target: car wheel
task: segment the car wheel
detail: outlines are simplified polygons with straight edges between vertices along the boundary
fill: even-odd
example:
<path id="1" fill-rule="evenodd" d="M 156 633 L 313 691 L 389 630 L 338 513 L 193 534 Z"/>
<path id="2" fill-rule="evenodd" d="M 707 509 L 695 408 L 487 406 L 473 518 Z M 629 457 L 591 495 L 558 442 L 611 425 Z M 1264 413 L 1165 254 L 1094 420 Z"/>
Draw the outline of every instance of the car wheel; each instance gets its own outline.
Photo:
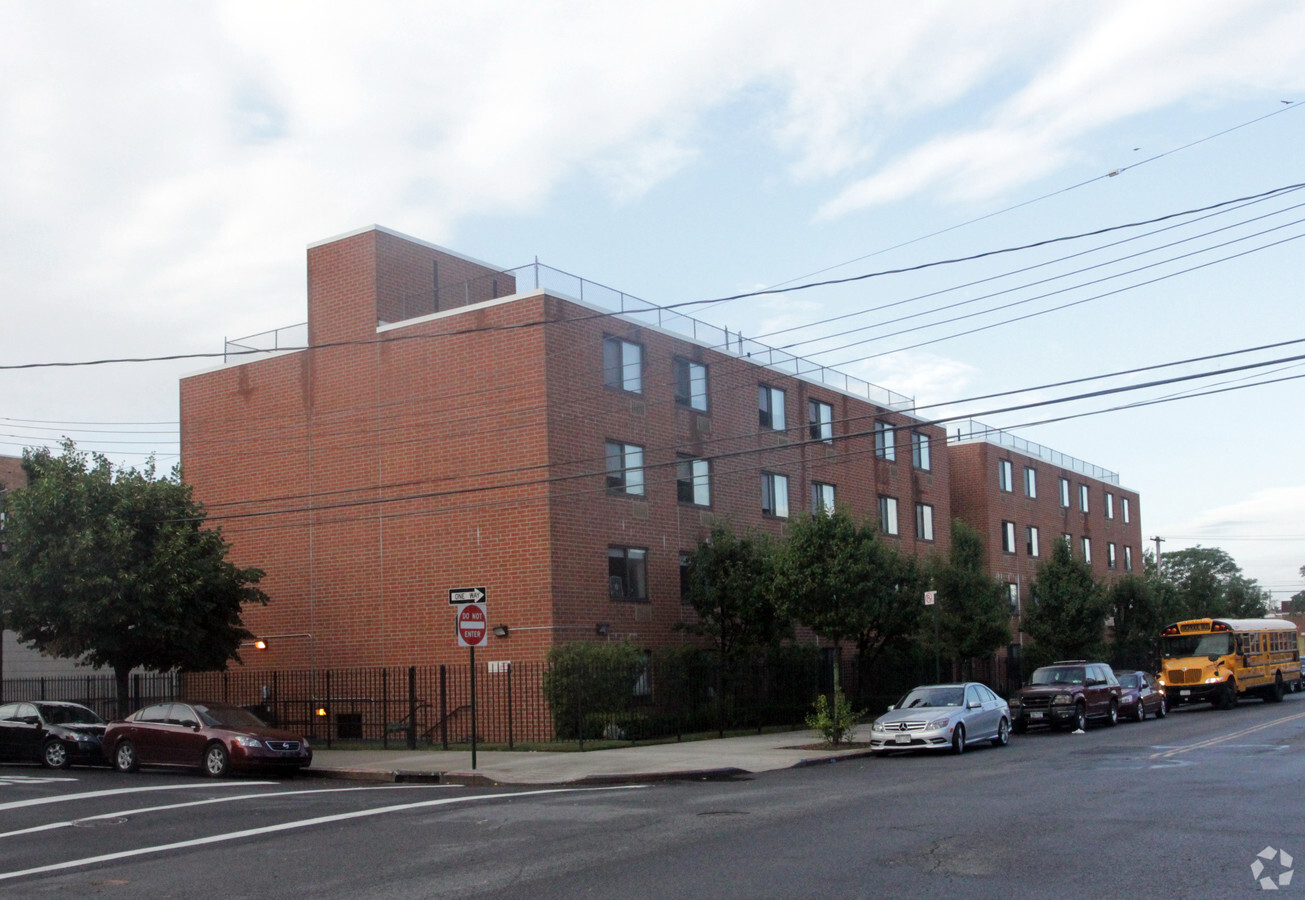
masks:
<path id="1" fill-rule="evenodd" d="M 48 741 L 43 745 L 41 761 L 46 768 L 57 769 L 65 769 L 69 767 L 71 762 L 67 749 L 61 740 L 53 739 Z"/>
<path id="2" fill-rule="evenodd" d="M 1085 705 L 1082 703 L 1077 703 L 1075 710 L 1075 721 L 1074 719 L 1075 730 L 1086 731 L 1087 718 Z"/>
<path id="3" fill-rule="evenodd" d="M 1265 698 L 1267 702 L 1271 702 L 1275 703 L 1282 702 L 1285 694 L 1285 687 L 1280 673 L 1275 676 L 1275 681 Z"/>
<path id="4" fill-rule="evenodd" d="M 1215 705 L 1219 708 L 1225 710 L 1229 710 L 1237 706 L 1238 698 L 1236 684 L 1234 679 L 1228 678 L 1225 682 L 1218 694 Z"/>
<path id="5" fill-rule="evenodd" d="M 1106 722 L 1107 725 L 1112 727 L 1117 725 L 1119 720 L 1119 713 L 1117 701 L 1112 701 L 1110 704 Z"/>
<path id="6" fill-rule="evenodd" d="M 1010 726 L 1008 720 L 1003 717 L 999 723 L 997 735 L 991 742 L 994 747 L 1000 747 L 1005 746 L 1009 743 L 1010 733 Z"/>
<path id="7" fill-rule="evenodd" d="M 120 772 L 127 773 L 138 771 L 139 761 L 136 749 L 131 741 L 123 740 L 116 746 L 113 757 L 115 769 Z"/>
<path id="8" fill-rule="evenodd" d="M 1162 719 L 1167 716 L 1168 710 L 1167 697 L 1163 695 L 1161 697 L 1160 703 L 1156 711 L 1156 719 Z"/>
<path id="9" fill-rule="evenodd" d="M 213 743 L 206 748 L 203 761 L 203 768 L 206 775 L 216 778 L 225 776 L 229 770 L 229 756 L 225 746 L 219 743 Z"/>
<path id="10" fill-rule="evenodd" d="M 1136 709 L 1134 717 L 1138 723 L 1145 721 L 1146 713 L 1145 702 L 1143 698 L 1139 697 L 1136 705 Z"/>
<path id="11" fill-rule="evenodd" d="M 952 746 L 953 752 L 958 755 L 964 753 L 966 748 L 966 738 L 964 725 L 958 723 L 953 731 Z"/>

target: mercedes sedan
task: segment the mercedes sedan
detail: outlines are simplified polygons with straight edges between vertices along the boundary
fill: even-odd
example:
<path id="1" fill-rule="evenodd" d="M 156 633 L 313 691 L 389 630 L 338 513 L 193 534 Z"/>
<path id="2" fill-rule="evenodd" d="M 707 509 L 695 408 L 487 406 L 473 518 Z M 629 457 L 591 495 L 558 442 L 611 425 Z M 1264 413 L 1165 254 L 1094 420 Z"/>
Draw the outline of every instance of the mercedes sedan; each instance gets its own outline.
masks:
<path id="1" fill-rule="evenodd" d="M 312 753 L 306 739 L 297 734 L 269 726 L 252 713 L 238 707 L 209 703 L 165 703 L 144 708 L 122 720 L 109 723 L 103 742 L 104 754 L 119 772 L 131 772 L 143 765 L 162 765 L 198 768 L 210 777 L 220 777 L 235 769 L 276 769 L 293 772 L 311 765 Z"/>
<path id="2" fill-rule="evenodd" d="M 958 755 L 974 742 L 987 740 L 997 747 L 1005 746 L 1009 741 L 1011 726 L 1010 710 L 1006 702 L 980 682 L 921 686 L 910 691 L 871 725 L 871 751 L 886 751 L 902 749 L 949 749 Z"/>

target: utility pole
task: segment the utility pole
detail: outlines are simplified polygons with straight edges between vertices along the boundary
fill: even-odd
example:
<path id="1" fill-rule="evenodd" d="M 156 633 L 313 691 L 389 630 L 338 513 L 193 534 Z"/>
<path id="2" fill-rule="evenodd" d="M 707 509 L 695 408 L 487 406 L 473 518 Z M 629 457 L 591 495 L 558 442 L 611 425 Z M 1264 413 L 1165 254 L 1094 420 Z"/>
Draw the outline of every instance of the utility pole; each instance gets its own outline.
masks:
<path id="1" fill-rule="evenodd" d="M 1161 544 L 1166 540 L 1158 536 L 1154 536 L 1150 539 L 1155 543 L 1156 553 L 1156 568 L 1157 582 L 1160 578 L 1161 574 Z"/>

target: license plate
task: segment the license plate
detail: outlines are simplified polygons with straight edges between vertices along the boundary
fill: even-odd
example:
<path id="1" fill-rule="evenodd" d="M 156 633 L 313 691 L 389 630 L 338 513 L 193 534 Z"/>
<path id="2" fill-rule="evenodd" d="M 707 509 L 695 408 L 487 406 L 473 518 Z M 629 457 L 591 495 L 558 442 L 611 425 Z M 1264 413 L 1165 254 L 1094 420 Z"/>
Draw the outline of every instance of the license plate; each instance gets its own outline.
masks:
<path id="1" fill-rule="evenodd" d="M 1188 690 L 1184 689 L 1185 690 L 1180 690 L 1180 696 L 1190 696 L 1191 692 L 1192 691 Z"/>
<path id="2" fill-rule="evenodd" d="M 899 744 L 908 744 L 912 741 L 910 735 L 906 734 L 899 734 L 895 736 L 895 742 Z"/>
<path id="3" fill-rule="evenodd" d="M 1044 712 L 1030 712 L 1029 715 L 1030 719 L 1040 719 L 1044 717 Z"/>

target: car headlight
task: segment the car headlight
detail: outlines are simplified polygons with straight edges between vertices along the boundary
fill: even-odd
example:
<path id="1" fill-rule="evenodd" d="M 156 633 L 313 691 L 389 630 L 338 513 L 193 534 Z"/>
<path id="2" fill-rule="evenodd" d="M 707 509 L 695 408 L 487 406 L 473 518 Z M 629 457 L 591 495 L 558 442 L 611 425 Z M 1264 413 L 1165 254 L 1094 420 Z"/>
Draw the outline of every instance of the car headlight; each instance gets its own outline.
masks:
<path id="1" fill-rule="evenodd" d="M 303 750 L 309 750 L 311 749 L 307 738 L 303 738 L 301 741 L 301 746 Z"/>
<path id="2" fill-rule="evenodd" d="M 1072 703 L 1072 695 L 1067 693 L 1056 694 L 1053 700 L 1053 704 L 1062 705 Z"/>
<path id="3" fill-rule="evenodd" d="M 1217 676 L 1212 676 L 1205 679 L 1204 682 L 1206 684 L 1212 684 L 1220 682 L 1222 680 Z"/>
<path id="4" fill-rule="evenodd" d="M 933 720 L 927 723 L 927 729 L 932 730 L 944 729 L 950 726 L 951 721 L 949 716 L 945 716 Z"/>
<path id="5" fill-rule="evenodd" d="M 244 736 L 236 736 L 232 742 L 238 746 L 249 748 L 262 748 L 262 741 L 254 737 Z"/>
<path id="6" fill-rule="evenodd" d="M 1008 702 L 1008 706 L 1013 709 L 1020 706 L 1022 702 L 1019 697 L 1012 697 Z"/>
<path id="7" fill-rule="evenodd" d="M 872 731 L 887 731 L 885 724 L 879 720 L 875 720 L 872 724 Z M 303 746 L 307 746 L 307 742 L 305 741 Z"/>

